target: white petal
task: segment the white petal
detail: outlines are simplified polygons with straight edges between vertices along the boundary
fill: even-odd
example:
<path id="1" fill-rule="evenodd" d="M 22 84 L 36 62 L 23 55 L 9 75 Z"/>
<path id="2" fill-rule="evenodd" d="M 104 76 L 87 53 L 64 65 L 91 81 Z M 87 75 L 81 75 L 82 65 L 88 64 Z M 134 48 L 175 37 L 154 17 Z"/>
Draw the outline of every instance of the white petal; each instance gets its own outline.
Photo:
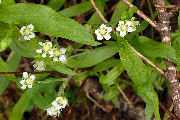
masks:
<path id="1" fill-rule="evenodd" d="M 124 37 L 126 35 L 126 31 L 121 31 L 120 34 L 121 37 Z"/>
<path id="2" fill-rule="evenodd" d="M 116 29 L 117 31 L 121 31 L 121 30 L 119 25 Z"/>
<path id="3" fill-rule="evenodd" d="M 32 84 L 27 86 L 29 87 L 27 88 L 32 88 Z"/>
<path id="4" fill-rule="evenodd" d="M 39 45 L 42 46 L 44 45 L 44 43 L 40 42 L 39 41 Z"/>
<path id="5" fill-rule="evenodd" d="M 26 28 L 26 26 L 24 26 L 20 29 L 20 33 L 23 35 L 24 35 L 24 31 Z"/>
<path id="6" fill-rule="evenodd" d="M 59 61 L 57 57 L 55 57 L 54 56 L 53 61 Z"/>
<path id="7" fill-rule="evenodd" d="M 52 43 L 50 42 L 46 42 L 48 46 L 49 44 L 50 46 L 51 47 L 52 47 Z"/>
<path id="8" fill-rule="evenodd" d="M 130 27 L 132 23 L 131 21 L 127 21 L 126 24 L 129 28 Z"/>
<path id="9" fill-rule="evenodd" d="M 105 28 L 106 28 L 106 25 L 102 24 L 100 27 L 100 29 Z"/>
<path id="10" fill-rule="evenodd" d="M 31 34 L 29 37 L 31 38 L 35 38 L 35 35 L 32 31 Z"/>
<path id="11" fill-rule="evenodd" d="M 42 56 L 44 58 L 46 58 L 46 53 L 43 53 Z"/>
<path id="12" fill-rule="evenodd" d="M 36 52 L 38 53 L 42 53 L 42 49 L 37 49 Z"/>
<path id="13" fill-rule="evenodd" d="M 29 36 L 24 36 L 24 40 L 30 40 Z"/>
<path id="14" fill-rule="evenodd" d="M 27 72 L 23 72 L 23 77 L 26 78 L 28 77 L 28 73 Z"/>
<path id="15" fill-rule="evenodd" d="M 31 80 L 34 80 L 35 78 L 34 74 L 33 76 L 32 74 L 30 77 Z"/>
<path id="16" fill-rule="evenodd" d="M 99 35 L 97 36 L 97 40 L 102 40 L 103 38 L 103 36 Z"/>
<path id="17" fill-rule="evenodd" d="M 51 55 L 48 57 L 54 57 L 54 50 L 52 49 L 49 51 L 47 52 Z"/>
<path id="18" fill-rule="evenodd" d="M 59 106 L 58 105 L 57 101 L 53 101 L 51 104 L 55 107 Z"/>
<path id="19" fill-rule="evenodd" d="M 20 83 L 23 84 L 25 83 L 25 80 L 21 80 Z"/>
<path id="20" fill-rule="evenodd" d="M 26 86 L 24 85 L 20 88 L 25 89 L 26 89 Z"/>
<path id="21" fill-rule="evenodd" d="M 109 40 L 111 37 L 111 35 L 109 34 L 107 34 L 103 37 L 107 40 Z"/>
<path id="22" fill-rule="evenodd" d="M 123 23 L 124 25 L 124 21 L 119 21 L 119 25 L 120 27 Z"/>
<path id="23" fill-rule="evenodd" d="M 129 32 L 133 32 L 135 30 L 131 27 L 128 27 L 127 30 Z"/>
<path id="24" fill-rule="evenodd" d="M 28 28 L 32 31 L 34 28 L 34 26 L 31 24 L 27 26 L 27 30 Z"/>
<path id="25" fill-rule="evenodd" d="M 59 60 L 63 62 L 66 61 L 66 56 L 65 55 L 61 55 L 59 58 Z"/>
<path id="26" fill-rule="evenodd" d="M 97 35 L 101 34 L 99 32 L 99 29 L 97 29 L 96 31 L 95 29 L 95 34 Z"/>
<path id="27" fill-rule="evenodd" d="M 60 48 L 61 54 L 65 54 L 66 53 L 66 49 L 65 48 L 61 48 L 61 50 Z"/>
<path id="28" fill-rule="evenodd" d="M 112 32 L 112 28 L 111 27 L 107 27 L 107 32 L 109 32 L 107 33 Z"/>

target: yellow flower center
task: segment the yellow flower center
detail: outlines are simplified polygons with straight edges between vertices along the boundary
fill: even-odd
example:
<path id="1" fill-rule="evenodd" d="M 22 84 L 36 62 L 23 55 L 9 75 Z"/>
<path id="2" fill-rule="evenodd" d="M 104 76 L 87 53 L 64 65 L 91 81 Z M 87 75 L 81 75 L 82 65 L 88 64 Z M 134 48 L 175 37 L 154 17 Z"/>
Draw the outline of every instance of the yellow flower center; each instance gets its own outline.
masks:
<path id="1" fill-rule="evenodd" d="M 121 25 L 121 29 L 122 31 L 126 30 L 126 26 L 125 25 Z"/>
<path id="2" fill-rule="evenodd" d="M 26 84 L 29 85 L 31 84 L 31 79 L 29 78 L 26 80 Z"/>
<path id="3" fill-rule="evenodd" d="M 55 50 L 54 53 L 55 56 L 60 56 L 61 54 L 61 52 L 57 50 Z"/>
<path id="4" fill-rule="evenodd" d="M 30 35 L 31 34 L 31 30 L 30 29 L 26 29 L 25 32 L 26 35 Z"/>
<path id="5" fill-rule="evenodd" d="M 131 26 L 134 27 L 136 26 L 134 25 L 136 25 L 134 21 L 132 21 Z"/>
<path id="6" fill-rule="evenodd" d="M 106 31 L 103 27 L 100 31 L 100 34 L 103 35 L 107 32 Z"/>
<path id="7" fill-rule="evenodd" d="M 45 44 L 43 47 L 44 52 L 45 51 L 49 51 L 51 49 L 50 45 Z"/>

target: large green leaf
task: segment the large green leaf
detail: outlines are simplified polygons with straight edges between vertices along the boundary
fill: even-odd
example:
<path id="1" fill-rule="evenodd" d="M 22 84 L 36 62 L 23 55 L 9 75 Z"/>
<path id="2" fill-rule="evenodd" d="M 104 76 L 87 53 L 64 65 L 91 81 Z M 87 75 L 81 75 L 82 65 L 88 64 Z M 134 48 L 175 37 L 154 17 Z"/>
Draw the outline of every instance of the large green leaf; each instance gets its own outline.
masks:
<path id="1" fill-rule="evenodd" d="M 136 49 L 145 56 L 149 58 L 159 58 L 157 57 L 169 59 L 173 61 L 178 64 L 180 64 L 180 59 L 177 55 L 176 57 L 176 50 L 172 47 L 164 43 L 155 41 L 149 38 L 144 36 L 139 36 L 141 37 L 137 37 L 137 39 L 135 39 L 131 42 L 135 48 Z"/>
<path id="2" fill-rule="evenodd" d="M 91 33 L 90 33 L 81 25 L 75 21 L 69 18 L 63 16 L 59 14 L 50 8 L 43 5 L 34 4 L 30 4 L 18 3 L 20 4 L 15 4 L 7 6 L 4 6 L 4 7 L 0 9 L 0 21 L 2 21 L 8 23 L 13 23 L 22 25 L 33 24 L 35 28 L 35 31 L 45 34 L 57 37 L 60 37 L 72 40 L 76 42 L 95 46 L 101 44 L 94 40 L 94 38 Z"/>
<path id="3" fill-rule="evenodd" d="M 104 61 L 105 60 L 111 57 L 117 53 L 117 46 L 115 45 L 108 45 L 108 46 L 96 48 L 97 49 L 89 50 L 89 51 L 74 55 L 68 58 L 66 66 L 67 65 L 68 67 L 75 68 L 83 68 L 90 67 Z"/>
<path id="4" fill-rule="evenodd" d="M 147 106 L 151 105 L 152 107 L 153 105 L 153 111 L 155 115 L 157 120 L 160 120 L 159 110 L 158 103 L 159 102 L 158 99 L 157 93 L 154 91 L 152 81 L 150 81 L 150 70 L 145 65 L 143 62 L 136 53 L 132 50 L 127 42 L 124 38 L 120 37 L 119 36 L 117 40 L 118 42 L 118 48 L 121 60 L 130 78 L 132 79 L 133 83 L 133 87 L 139 96 L 146 102 Z M 151 112 L 146 112 L 147 120 L 148 120 L 149 114 L 147 114 Z M 147 110 L 151 107 L 146 107 L 146 111 L 150 111 L 151 110 Z"/>
<path id="5" fill-rule="evenodd" d="M 71 17 L 76 16 L 80 14 L 84 13 L 92 9 L 93 8 L 92 4 L 88 1 L 84 2 L 83 2 L 75 5 L 71 7 L 65 9 L 61 11 L 60 10 L 60 14 L 61 14 L 67 17 Z"/>

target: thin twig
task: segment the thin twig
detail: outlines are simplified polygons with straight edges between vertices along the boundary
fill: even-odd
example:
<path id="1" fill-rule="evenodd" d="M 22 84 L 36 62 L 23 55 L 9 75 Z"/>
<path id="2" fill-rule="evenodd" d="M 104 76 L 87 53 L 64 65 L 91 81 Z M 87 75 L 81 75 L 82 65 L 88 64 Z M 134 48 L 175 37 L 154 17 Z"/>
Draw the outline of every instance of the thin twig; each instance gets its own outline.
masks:
<path id="1" fill-rule="evenodd" d="M 86 93 L 86 97 L 90 100 L 97 106 L 103 110 L 104 112 L 108 112 L 108 110 L 98 103 L 92 98 L 90 96 L 88 92 Z"/>
<path id="2" fill-rule="evenodd" d="M 134 51 L 135 52 L 139 55 L 139 57 L 148 63 L 157 70 L 163 75 L 164 75 L 164 71 L 157 66 L 152 62 L 146 58 L 141 54 L 138 52 L 129 44 L 130 46 Z M 92 2 L 95 9 L 96 10 L 98 10 L 100 12 L 96 12 L 100 15 L 98 16 L 103 16 L 103 17 L 100 18 L 106 23 L 108 23 L 108 21 L 107 21 L 99 10 L 95 4 L 93 0 L 91 0 L 91 4 Z M 115 32 L 114 28 L 113 31 L 114 32 Z M 131 4 L 131 3 L 130 2 L 130 4 Z M 148 19 L 149 19 L 149 18 L 148 17 Z"/>
<path id="3" fill-rule="evenodd" d="M 120 87 L 119 85 L 118 88 L 118 89 L 125 99 L 129 105 L 131 109 L 133 106 L 132 102 L 128 99 L 128 98 Z"/>
<path id="4" fill-rule="evenodd" d="M 160 8 L 174 8 L 178 6 L 175 5 L 166 5 L 168 6 L 164 5 L 156 5 L 158 4 L 154 5 L 155 7 Z"/>
<path id="5" fill-rule="evenodd" d="M 170 115 L 172 119 L 173 118 L 175 120 L 180 120 L 180 119 L 179 119 L 168 110 L 160 101 L 159 104 L 159 105 L 161 108 L 162 109 L 167 113 L 168 113 L 169 117 Z"/>
<path id="6" fill-rule="evenodd" d="M 87 80 L 87 78 L 86 78 L 81 85 L 78 90 L 78 93 L 77 93 L 75 98 L 72 103 L 71 106 L 70 106 L 66 116 L 65 120 L 69 120 L 70 115 L 73 107 L 74 106 L 76 101 L 79 96 L 80 92 L 83 88 Z"/>
<path id="7" fill-rule="evenodd" d="M 43 74 L 55 72 L 56 71 L 44 71 L 42 72 L 29 72 L 27 73 L 34 74 Z M 22 72 L 0 72 L 0 74 L 17 74 L 18 76 L 18 74 L 22 75 L 24 73 Z"/>
<path id="8" fill-rule="evenodd" d="M 101 18 L 105 23 L 109 23 L 108 22 L 104 16 L 102 15 L 100 11 L 96 5 L 93 0 L 90 0 L 90 1 L 94 8 Z"/>
<path id="9" fill-rule="evenodd" d="M 157 29 L 157 24 L 154 22 L 141 11 L 138 9 L 137 12 L 137 14 L 149 23 L 156 29 Z M 134 7 L 134 5 L 127 0 L 122 0 L 123 2 L 131 8 L 132 7 Z"/>

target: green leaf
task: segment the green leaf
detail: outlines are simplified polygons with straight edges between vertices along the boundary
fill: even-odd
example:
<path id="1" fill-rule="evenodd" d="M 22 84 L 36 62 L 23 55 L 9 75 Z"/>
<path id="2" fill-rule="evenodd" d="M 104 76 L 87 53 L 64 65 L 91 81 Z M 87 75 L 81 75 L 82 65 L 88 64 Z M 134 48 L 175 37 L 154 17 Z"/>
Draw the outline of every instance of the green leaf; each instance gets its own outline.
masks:
<path id="1" fill-rule="evenodd" d="M 121 15 L 129 8 L 124 2 L 120 1 L 119 2 L 116 7 L 111 18 L 110 23 L 110 24 L 114 26 L 115 25 L 121 20 Z M 132 2 L 134 0 L 129 0 L 129 2 Z"/>
<path id="2" fill-rule="evenodd" d="M 97 49 L 89 50 L 89 51 L 78 54 L 72 56 L 67 59 L 67 64 L 65 64 L 69 67 L 74 68 L 83 68 L 90 67 L 102 62 L 107 59 L 111 57 L 117 53 L 117 46 L 115 45 L 108 45 L 108 46 L 96 48 Z"/>
<path id="3" fill-rule="evenodd" d="M 93 68 L 92 71 L 93 72 L 101 72 L 107 69 L 111 68 L 116 65 L 121 63 L 121 61 L 117 59 L 111 59 L 100 63 Z"/>
<path id="4" fill-rule="evenodd" d="M 153 111 L 157 120 L 160 120 L 159 110 L 158 103 L 159 102 L 158 99 L 157 93 L 155 92 L 153 86 L 152 81 L 150 81 L 150 71 L 145 65 L 143 62 L 136 53 L 132 50 L 127 42 L 124 38 L 120 37 L 119 36 L 117 40 L 118 42 L 118 48 L 121 60 L 130 78 L 132 79 L 133 83 L 133 87 L 137 93 L 146 103 L 146 104 L 154 106 L 153 107 Z M 146 114 L 148 114 L 147 112 Z"/>
<path id="5" fill-rule="evenodd" d="M 131 42 L 135 48 L 137 50 L 146 57 L 149 58 L 159 58 L 157 57 L 169 59 L 175 62 L 176 63 L 180 64 L 180 58 L 176 56 L 176 50 L 172 47 L 168 45 L 165 43 L 155 41 L 149 38 L 144 36 L 139 36 L 141 37 L 137 37 L 137 39 L 135 39 Z"/>
<path id="6" fill-rule="evenodd" d="M 120 63 L 117 65 L 104 76 L 100 77 L 99 80 L 101 84 L 106 84 L 111 85 L 115 83 L 117 78 L 118 78 L 118 75 L 119 77 L 124 70 L 124 67 L 122 63 Z"/>
<path id="7" fill-rule="evenodd" d="M 90 75 L 90 71 L 89 70 L 85 70 L 87 71 L 84 71 L 79 74 L 74 76 L 75 81 L 76 83 L 80 81 L 81 80 L 83 80 Z"/>
<path id="8" fill-rule="evenodd" d="M 13 23 L 22 25 L 33 24 L 35 28 L 35 31 L 45 34 L 50 35 L 56 37 L 60 37 L 72 40 L 76 42 L 90 45 L 95 46 L 101 44 L 94 40 L 94 38 L 91 33 L 90 33 L 81 25 L 72 19 L 65 17 L 59 14 L 50 8 L 46 6 L 38 4 L 30 4 L 18 3 L 20 4 L 15 4 L 7 6 L 4 7 L 0 9 L 0 21 L 2 21 L 8 23 Z"/>
<path id="9" fill-rule="evenodd" d="M 48 59 L 46 58 L 45 62 L 47 66 L 51 69 L 59 72 L 64 74 L 71 75 L 76 75 L 76 72 L 71 70 L 71 69 L 68 68 L 63 64 L 62 63 L 57 61 L 53 61 L 52 59 Z"/>
<path id="10" fill-rule="evenodd" d="M 22 95 L 20 99 L 14 107 L 13 109 L 10 117 L 9 120 L 22 120 L 22 116 L 31 99 L 33 95 L 37 90 L 37 88 L 32 88 L 34 89 L 29 89 Z"/>
<path id="11" fill-rule="evenodd" d="M 4 5 L 8 5 L 16 3 L 14 1 L 14 0 L 1 0 L 1 4 Z"/>
<path id="12" fill-rule="evenodd" d="M 61 8 L 66 1 L 67 0 L 50 0 L 47 5 L 48 6 L 57 11 L 60 7 Z"/>
<path id="13" fill-rule="evenodd" d="M 66 16 L 67 17 L 71 17 L 76 16 L 83 13 L 87 12 L 93 8 L 92 4 L 90 3 L 92 2 L 87 1 L 85 2 L 83 2 L 75 5 L 71 7 L 65 9 L 61 11 L 60 10 L 60 14 Z"/>
<path id="14" fill-rule="evenodd" d="M 127 11 L 122 14 L 121 19 L 122 20 L 124 20 L 131 19 L 135 12 L 136 13 L 138 9 L 135 5 L 134 7 L 129 8 Z"/>
<path id="15" fill-rule="evenodd" d="M 11 42 L 10 47 L 11 49 L 25 57 L 31 58 L 36 56 L 37 52 L 36 54 L 36 49 L 38 49 L 39 41 L 38 43 L 39 39 L 35 38 L 29 41 L 20 41 L 17 39 L 15 39 Z"/>

